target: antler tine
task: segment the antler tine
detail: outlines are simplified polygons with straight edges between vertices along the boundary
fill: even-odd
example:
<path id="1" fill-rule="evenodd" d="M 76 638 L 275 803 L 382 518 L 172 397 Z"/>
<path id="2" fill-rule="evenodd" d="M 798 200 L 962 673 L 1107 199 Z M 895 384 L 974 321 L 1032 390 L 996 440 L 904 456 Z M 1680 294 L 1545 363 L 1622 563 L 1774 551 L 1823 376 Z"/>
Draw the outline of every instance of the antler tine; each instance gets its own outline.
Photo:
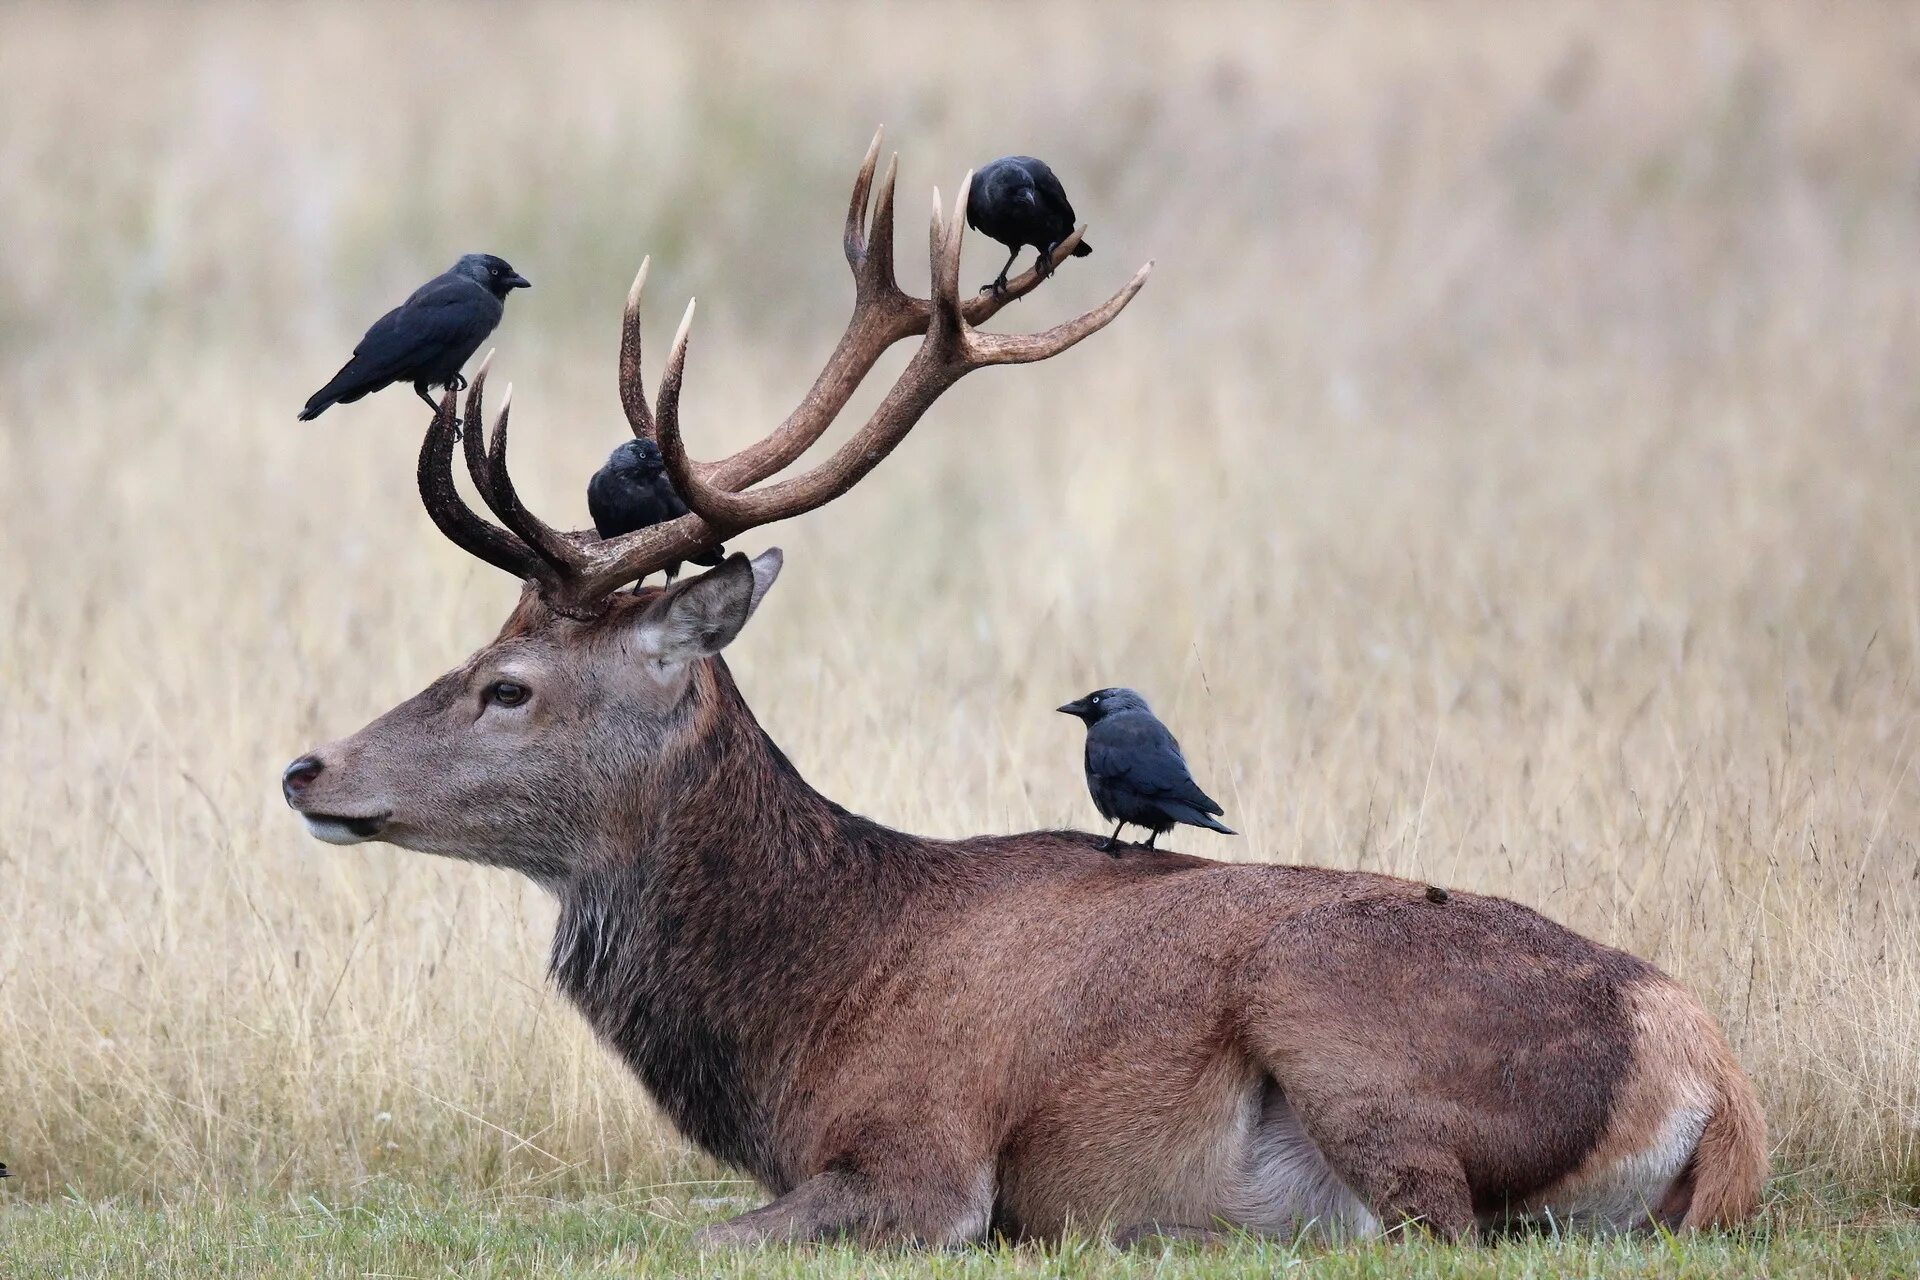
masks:
<path id="1" fill-rule="evenodd" d="M 700 467 L 688 456 L 679 424 L 678 409 L 688 343 L 697 300 L 690 299 L 674 339 L 660 384 L 656 414 L 657 440 L 664 464 L 676 491 L 691 511 L 719 529 L 730 524 L 729 506 L 740 502 L 739 496 L 715 488 L 702 477 Z"/>
<path id="2" fill-rule="evenodd" d="M 867 250 L 868 238 L 866 219 L 868 201 L 884 132 L 883 127 L 877 128 L 856 178 L 849 204 L 843 236 L 843 247 L 849 264 L 857 274 Z"/>
<path id="3" fill-rule="evenodd" d="M 485 383 L 495 351 L 490 349 L 469 384 L 464 407 L 464 424 L 461 436 L 464 457 L 468 472 L 476 488 L 491 508 L 485 449 L 486 442 L 483 412 L 483 398 Z"/>
<path id="4" fill-rule="evenodd" d="M 894 255 L 894 211 L 898 156 L 895 152 L 889 159 L 882 180 L 868 237 L 866 260 L 870 284 L 874 290 L 904 297 L 896 283 Z"/>
<path id="5" fill-rule="evenodd" d="M 964 335 L 970 362 L 977 365 L 1030 363 L 1048 358 L 1068 349 L 1109 324 L 1143 287 L 1154 266 L 1153 260 L 1144 264 L 1130 281 L 1101 305 L 1071 320 L 1034 334 L 1008 334 L 984 333 L 969 327 Z"/>
<path id="6" fill-rule="evenodd" d="M 933 212 L 930 233 L 930 272 L 936 321 L 945 319 L 959 330 L 964 330 L 965 321 L 959 298 L 959 271 L 965 212 L 973 171 L 969 170 L 961 181 L 951 219 L 943 222 L 940 195 L 937 187 L 933 196 Z M 929 342 L 934 337 L 930 329 Z"/>
<path id="7" fill-rule="evenodd" d="M 495 513 L 542 560 L 563 574 L 578 568 L 583 562 L 580 552 L 572 541 L 546 524 L 523 504 L 511 479 L 506 459 L 512 388 L 510 383 L 504 395 L 491 437 L 483 496 Z M 477 420 L 470 431 L 480 430 Z"/>
<path id="8" fill-rule="evenodd" d="M 619 388 L 621 401 L 634 437 L 652 440 L 656 430 L 652 413 L 648 405 L 642 375 L 642 328 L 640 304 L 650 265 L 649 257 L 644 257 L 628 295 L 623 317 L 619 367 Z"/>
<path id="9" fill-rule="evenodd" d="M 514 536 L 477 515 L 461 497 L 453 481 L 452 462 L 454 445 L 456 392 L 448 388 L 425 437 L 418 463 L 417 479 L 422 501 L 431 519 L 447 538 L 474 556 L 520 578 L 538 581 L 545 587 L 558 585 L 550 567 Z"/>

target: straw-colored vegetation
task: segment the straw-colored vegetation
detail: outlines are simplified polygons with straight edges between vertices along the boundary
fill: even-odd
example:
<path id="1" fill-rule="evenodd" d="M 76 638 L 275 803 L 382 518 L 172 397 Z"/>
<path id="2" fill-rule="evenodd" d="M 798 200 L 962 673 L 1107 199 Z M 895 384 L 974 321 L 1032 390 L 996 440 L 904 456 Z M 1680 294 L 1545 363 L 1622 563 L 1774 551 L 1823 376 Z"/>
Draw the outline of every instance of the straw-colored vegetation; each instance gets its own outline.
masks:
<path id="1" fill-rule="evenodd" d="M 410 488 L 424 411 L 403 389 L 298 425 L 292 415 L 373 315 L 466 249 L 499 251 L 536 282 L 509 305 L 494 377 L 516 382 L 516 475 L 539 510 L 581 523 L 583 479 L 625 431 L 613 393 L 617 310 L 645 253 L 655 335 L 701 296 L 685 411 L 694 448 L 714 455 L 765 430 L 806 386 L 848 306 L 837 234 L 848 182 L 876 122 L 902 154 L 902 279 L 923 283 L 923 192 L 1006 150 L 1050 157 L 1090 222 L 1095 252 L 997 324 L 1051 324 L 1158 259 L 1148 290 L 1110 330 L 1049 365 L 973 377 L 852 497 L 759 538 L 786 546 L 789 572 L 730 657 L 761 719 L 816 786 L 875 818 L 934 834 L 1094 822 L 1078 773 L 1079 727 L 1050 708 L 1100 683 L 1135 684 L 1174 727 L 1242 837 L 1177 836 L 1193 852 L 1386 869 L 1512 897 L 1659 962 L 1704 994 L 1764 1093 L 1777 1145 L 1776 1228 L 1908 1213 L 1920 1190 L 1920 787 L 1914 775 L 1920 641 L 1920 26 L 1896 6 L 913 7 L 489 8 L 28 6 L 0 10 L 0 1042 L 0 1245 L 116 1271 L 104 1242 L 199 1225 L 251 1238 L 233 1206 L 414 1205 L 406 1196 L 547 1197 L 699 1217 L 708 1177 L 542 980 L 551 904 L 507 874 L 307 839 L 278 800 L 278 767 L 404 697 L 492 634 L 514 590 L 433 532 Z M 1000 254 L 975 240 L 965 269 L 984 282 Z M 142 1229 L 112 1216 L 187 1202 Z"/>

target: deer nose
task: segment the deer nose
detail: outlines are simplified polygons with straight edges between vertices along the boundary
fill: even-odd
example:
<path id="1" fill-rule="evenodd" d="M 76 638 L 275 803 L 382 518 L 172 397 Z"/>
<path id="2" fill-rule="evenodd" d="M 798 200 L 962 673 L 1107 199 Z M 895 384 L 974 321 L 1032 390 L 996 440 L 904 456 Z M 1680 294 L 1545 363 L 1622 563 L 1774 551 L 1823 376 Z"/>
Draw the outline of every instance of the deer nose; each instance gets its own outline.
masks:
<path id="1" fill-rule="evenodd" d="M 323 772 L 324 766 L 319 759 L 308 754 L 293 761 L 283 772 L 282 780 L 283 794 L 288 804 L 293 805 L 299 795 Z"/>

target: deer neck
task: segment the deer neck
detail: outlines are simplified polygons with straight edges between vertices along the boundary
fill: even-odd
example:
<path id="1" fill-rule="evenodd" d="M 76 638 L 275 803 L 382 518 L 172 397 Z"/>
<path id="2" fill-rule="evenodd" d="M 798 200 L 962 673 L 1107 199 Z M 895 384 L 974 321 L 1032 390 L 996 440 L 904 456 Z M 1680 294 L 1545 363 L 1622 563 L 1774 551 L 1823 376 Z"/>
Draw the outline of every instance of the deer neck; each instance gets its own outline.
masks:
<path id="1" fill-rule="evenodd" d="M 712 684 L 695 690 L 684 747 L 635 784 L 628 825 L 591 870 L 560 886 L 562 906 L 551 963 L 552 976 L 609 1045 L 621 1054 L 683 1133 L 714 1155 L 776 1186 L 783 1178 L 774 1156 L 780 1080 L 883 950 L 897 903 L 927 871 L 922 843 L 847 812 L 810 788 L 754 719 L 718 661 L 701 675 Z"/>

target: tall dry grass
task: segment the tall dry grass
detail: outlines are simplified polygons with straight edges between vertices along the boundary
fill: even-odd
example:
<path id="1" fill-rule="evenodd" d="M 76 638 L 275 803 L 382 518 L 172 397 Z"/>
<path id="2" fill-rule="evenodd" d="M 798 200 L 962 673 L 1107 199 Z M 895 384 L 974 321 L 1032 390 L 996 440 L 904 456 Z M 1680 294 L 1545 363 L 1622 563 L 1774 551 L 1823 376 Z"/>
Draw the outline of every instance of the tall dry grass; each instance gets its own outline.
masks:
<path id="1" fill-rule="evenodd" d="M 500 251 L 537 282 L 510 305 L 495 376 L 517 382 L 518 476 L 540 510 L 580 520 L 582 479 L 624 430 L 612 392 L 616 315 L 633 268 L 651 252 L 654 331 L 702 297 L 687 405 L 696 447 L 715 454 L 766 429 L 806 384 L 848 305 L 836 234 L 848 181 L 876 121 L 903 152 L 903 278 L 922 281 L 920 192 L 1010 149 L 1048 155 L 1069 181 L 1097 249 L 1007 321 L 1049 324 L 1158 259 L 1149 289 L 1111 330 L 1050 365 L 971 378 L 866 485 L 828 511 L 775 530 L 791 568 L 732 658 L 761 719 L 818 787 L 867 814 L 932 834 L 1093 821 L 1061 699 L 1110 681 L 1140 686 L 1178 731 L 1243 838 L 1179 837 L 1203 853 L 1381 868 L 1512 896 L 1662 963 L 1706 995 L 1765 1093 L 1784 1169 L 1851 1189 L 1912 1197 L 1920 1183 L 1920 923 L 1915 762 L 1920 383 L 1920 27 L 1895 6 L 1025 8 L 420 6 L 31 7 L 0 11 L 0 733 L 0 1150 L 26 1194 L 348 1188 L 374 1175 L 561 1187 L 670 1181 L 699 1171 L 541 979 L 551 904 L 514 878 L 375 847 L 340 852 L 307 840 L 277 798 L 279 765 L 404 697 L 492 634 L 513 588 L 439 539 L 410 491 L 422 411 L 401 391 L 296 426 L 292 413 L 375 313 L 465 249 Z M 999 254 L 974 242 L 967 270 L 986 280 Z"/>

